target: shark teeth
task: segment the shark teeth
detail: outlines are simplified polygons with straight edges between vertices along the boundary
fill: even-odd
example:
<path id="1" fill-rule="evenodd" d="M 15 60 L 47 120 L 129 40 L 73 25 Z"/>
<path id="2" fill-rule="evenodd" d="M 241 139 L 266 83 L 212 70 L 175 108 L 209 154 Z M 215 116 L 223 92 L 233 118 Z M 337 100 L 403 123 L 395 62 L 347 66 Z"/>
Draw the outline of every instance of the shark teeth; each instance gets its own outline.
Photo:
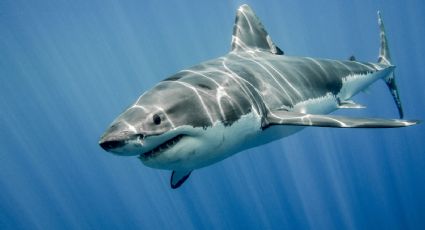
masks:
<path id="1" fill-rule="evenodd" d="M 162 144 L 147 152 L 140 154 L 140 158 L 144 158 L 144 159 L 153 157 L 154 156 L 161 152 L 165 151 L 170 148 L 177 144 L 183 137 L 184 135 L 181 134 L 176 136 Z"/>

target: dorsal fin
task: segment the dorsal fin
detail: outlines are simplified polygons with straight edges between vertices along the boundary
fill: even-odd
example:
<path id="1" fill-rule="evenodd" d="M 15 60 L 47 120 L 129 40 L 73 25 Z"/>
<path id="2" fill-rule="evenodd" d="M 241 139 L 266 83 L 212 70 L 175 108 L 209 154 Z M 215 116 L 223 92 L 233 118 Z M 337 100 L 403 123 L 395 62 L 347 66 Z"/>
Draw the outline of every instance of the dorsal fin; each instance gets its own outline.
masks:
<path id="1" fill-rule="evenodd" d="M 239 7 L 237 13 L 233 30 L 232 43 L 232 51 L 260 50 L 268 52 L 279 55 L 283 55 L 283 51 L 275 45 L 260 21 L 258 18 L 249 6 L 245 4 Z"/>

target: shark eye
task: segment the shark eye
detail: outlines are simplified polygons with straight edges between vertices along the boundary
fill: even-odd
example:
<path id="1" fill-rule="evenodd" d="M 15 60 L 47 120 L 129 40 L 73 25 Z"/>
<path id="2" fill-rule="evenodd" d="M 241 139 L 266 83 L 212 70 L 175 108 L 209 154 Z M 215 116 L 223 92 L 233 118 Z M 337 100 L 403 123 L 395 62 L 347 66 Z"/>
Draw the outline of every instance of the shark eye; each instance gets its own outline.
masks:
<path id="1" fill-rule="evenodd" d="M 153 120 L 154 124 L 159 125 L 161 123 L 161 119 L 159 115 L 158 114 L 154 114 L 153 116 Z"/>

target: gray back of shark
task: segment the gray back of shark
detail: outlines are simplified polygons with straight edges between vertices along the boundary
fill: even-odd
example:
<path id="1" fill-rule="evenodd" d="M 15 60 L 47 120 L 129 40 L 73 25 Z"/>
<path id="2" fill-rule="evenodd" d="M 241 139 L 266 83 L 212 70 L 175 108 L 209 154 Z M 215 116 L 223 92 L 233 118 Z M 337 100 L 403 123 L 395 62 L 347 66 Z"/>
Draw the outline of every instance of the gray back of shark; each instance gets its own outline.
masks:
<path id="1" fill-rule="evenodd" d="M 153 88 L 142 95 L 133 105 L 117 118 L 101 138 L 100 145 L 106 150 L 122 155 L 139 155 L 143 163 L 151 167 L 173 170 L 170 182 L 172 188 L 177 188 L 188 178 L 192 170 L 212 164 L 240 151 L 276 140 L 298 131 L 304 126 L 377 128 L 388 127 L 402 127 L 416 124 L 416 121 L 362 118 L 354 118 L 324 115 L 341 108 L 365 108 L 349 99 L 379 79 L 385 80 L 395 100 L 401 119 L 403 113 L 389 54 L 387 41 L 382 20 L 379 15 L 379 22 L 381 33 L 381 47 L 378 63 L 357 62 L 353 57 L 346 61 L 286 56 L 280 48 L 276 46 L 253 11 L 245 4 L 238 9 L 232 37 L 232 51 L 226 55 L 181 71 L 159 83 Z"/>

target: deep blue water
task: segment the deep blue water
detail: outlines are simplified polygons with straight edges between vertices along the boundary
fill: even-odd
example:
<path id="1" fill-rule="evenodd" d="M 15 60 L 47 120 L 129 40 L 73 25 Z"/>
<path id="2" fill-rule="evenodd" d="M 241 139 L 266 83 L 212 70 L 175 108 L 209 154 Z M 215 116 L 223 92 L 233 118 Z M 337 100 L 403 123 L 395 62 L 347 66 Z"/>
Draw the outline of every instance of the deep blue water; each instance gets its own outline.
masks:
<path id="1" fill-rule="evenodd" d="M 360 130 L 309 128 L 288 138 L 240 153 L 217 164 L 194 172 L 189 180 L 178 190 L 169 189 L 169 172 L 147 168 L 135 158 L 118 157 L 103 151 L 97 144 L 99 137 L 110 122 L 143 92 L 165 77 L 201 61 L 221 56 L 229 50 L 235 11 L 240 4 L 247 3 L 255 10 L 275 42 L 289 55 L 344 59 L 354 54 L 358 60 L 375 61 L 378 53 L 378 34 L 376 11 L 382 10 L 405 112 L 407 118 L 425 119 L 425 77 L 424 64 L 425 56 L 425 6 L 423 1 L 365 1 L 314 1 L 169 1 L 67 0 L 45 1 L 2 0 L 0 4 L 0 229 L 384 229 L 425 229 L 425 125 L 400 129 Z M 365 110 L 337 112 L 357 116 L 397 117 L 397 111 L 383 82 L 372 86 L 369 93 L 356 96 L 356 101 L 369 107 Z"/>

